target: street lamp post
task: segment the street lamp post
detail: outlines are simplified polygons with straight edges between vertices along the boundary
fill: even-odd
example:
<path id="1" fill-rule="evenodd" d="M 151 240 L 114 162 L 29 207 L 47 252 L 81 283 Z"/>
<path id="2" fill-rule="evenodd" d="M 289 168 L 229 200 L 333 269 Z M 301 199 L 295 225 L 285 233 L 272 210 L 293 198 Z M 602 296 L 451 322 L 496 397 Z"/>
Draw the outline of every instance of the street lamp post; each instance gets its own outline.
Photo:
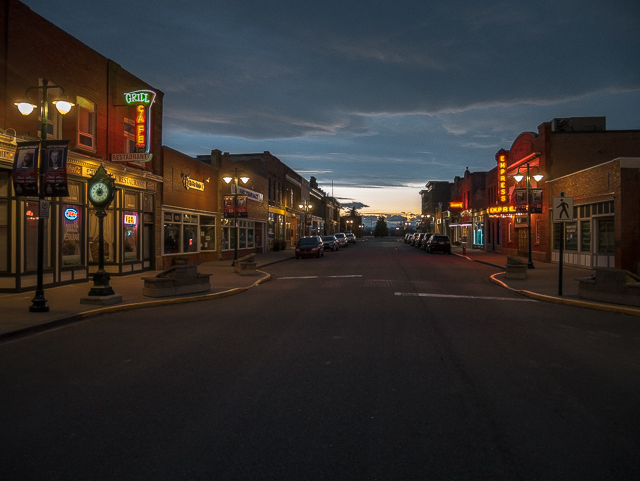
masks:
<path id="1" fill-rule="evenodd" d="M 37 282 L 35 296 L 32 300 L 32 305 L 28 308 L 32 312 L 48 312 L 49 308 L 44 292 L 43 280 L 44 262 L 44 246 L 45 228 L 43 215 L 39 214 L 37 235 L 38 239 L 37 262 Z M 69 112 L 71 108 L 74 104 L 68 101 L 64 96 L 64 89 L 60 86 L 49 83 L 48 79 L 44 78 L 41 86 L 29 87 L 26 92 L 27 98 L 31 90 L 42 90 L 41 115 L 41 142 L 47 141 L 48 113 L 48 91 L 51 89 L 57 89 L 62 91 L 62 96 L 52 101 L 58 111 L 63 115 Z M 44 153 L 41 147 L 38 162 L 38 174 L 39 184 L 38 189 L 39 207 L 42 213 L 42 205 L 45 200 L 44 183 L 44 171 L 43 167 Z M 26 116 L 31 114 L 36 107 L 30 100 L 14 102 L 21 114 Z"/>
<path id="2" fill-rule="evenodd" d="M 309 211 L 314 207 L 305 200 L 304 202 L 299 204 L 299 208 L 303 210 L 305 213 L 305 218 L 304 223 L 305 221 L 305 226 L 303 231 L 303 235 L 307 233 L 307 227 L 306 227 L 309 214 Z"/>
<path id="3" fill-rule="evenodd" d="M 245 185 L 250 179 L 247 175 L 239 176 L 238 172 L 238 168 L 236 166 L 235 171 L 235 176 L 227 175 L 222 178 L 226 184 L 230 184 L 233 180 L 234 184 L 234 191 L 233 195 L 234 199 L 234 219 L 236 232 L 234 246 L 234 252 L 233 265 L 235 265 L 238 259 L 239 230 L 238 215 L 238 204 L 239 184 L 239 180 Z"/>
<path id="4" fill-rule="evenodd" d="M 518 171 L 513 177 L 518 183 L 525 179 L 526 183 L 527 211 L 527 221 L 528 243 L 528 269 L 534 269 L 535 267 L 532 257 L 532 240 L 531 217 L 532 213 L 531 202 L 531 176 L 537 182 L 543 179 L 544 175 L 539 172 L 539 168 L 536 166 L 531 167 L 529 161 L 526 164 L 526 170 L 521 170 L 524 166 L 518 167 Z M 532 175 L 531 169 L 535 169 L 536 174 Z"/>

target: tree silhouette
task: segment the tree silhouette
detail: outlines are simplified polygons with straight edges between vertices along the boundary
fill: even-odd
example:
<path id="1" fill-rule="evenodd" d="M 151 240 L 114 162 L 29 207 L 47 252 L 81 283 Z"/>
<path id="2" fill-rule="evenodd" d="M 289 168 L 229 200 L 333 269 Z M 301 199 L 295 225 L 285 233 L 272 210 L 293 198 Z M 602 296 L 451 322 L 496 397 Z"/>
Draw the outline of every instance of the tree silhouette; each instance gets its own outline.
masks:
<path id="1" fill-rule="evenodd" d="M 377 237 L 385 237 L 389 235 L 388 227 L 386 221 L 385 217 L 381 215 L 381 216 L 378 217 L 378 220 L 375 227 L 374 236 Z"/>

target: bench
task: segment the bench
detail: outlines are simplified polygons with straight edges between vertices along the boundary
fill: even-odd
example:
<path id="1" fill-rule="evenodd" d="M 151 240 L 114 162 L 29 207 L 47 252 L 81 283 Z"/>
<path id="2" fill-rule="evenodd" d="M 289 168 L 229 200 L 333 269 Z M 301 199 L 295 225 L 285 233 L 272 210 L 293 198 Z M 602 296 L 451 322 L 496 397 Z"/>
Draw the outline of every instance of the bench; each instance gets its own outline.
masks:
<path id="1" fill-rule="evenodd" d="M 240 258 L 236 261 L 234 266 L 235 272 L 242 276 L 256 275 L 257 263 L 255 260 L 255 254 L 250 254 Z"/>
<path id="2" fill-rule="evenodd" d="M 579 285 L 578 294 L 580 298 L 611 303 L 640 307 L 640 277 L 626 270 L 614 268 L 595 268 L 595 274 L 589 277 L 585 278 L 579 280 Z"/>
<path id="3" fill-rule="evenodd" d="M 206 292 L 211 290 L 210 278 L 211 274 L 202 274 L 197 272 L 197 265 L 181 265 L 173 266 L 161 272 L 153 277 L 143 277 L 144 284 L 143 291 L 144 296 L 154 298 Z"/>
<path id="4" fill-rule="evenodd" d="M 506 271 L 505 277 L 508 279 L 527 279 L 527 263 L 524 261 L 518 258 L 510 256 L 507 256 Z"/>

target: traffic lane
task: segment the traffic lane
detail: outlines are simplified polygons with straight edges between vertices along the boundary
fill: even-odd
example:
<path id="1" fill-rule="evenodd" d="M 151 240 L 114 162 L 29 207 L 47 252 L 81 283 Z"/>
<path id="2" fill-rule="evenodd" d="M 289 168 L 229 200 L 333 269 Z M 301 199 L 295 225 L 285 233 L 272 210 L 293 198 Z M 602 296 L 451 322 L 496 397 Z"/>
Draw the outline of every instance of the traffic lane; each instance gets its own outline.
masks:
<path id="1" fill-rule="evenodd" d="M 21 407 L 30 410 L 25 431 L 12 426 L 5 431 L 19 444 L 35 432 L 49 441 L 33 443 L 51 463 L 66 459 L 77 473 L 88 474 L 96 466 L 103 466 L 106 473 L 187 477 L 180 474 L 254 478 L 269 472 L 309 478 L 364 474 L 371 478 L 469 477 L 480 474 L 506 479 L 532 479 L 539 474 L 567 474 L 567 479 L 589 479 L 589 473 L 602 475 L 616 460 L 626 474 L 631 473 L 624 446 L 609 445 L 592 457 L 590 432 L 632 441 L 627 432 L 608 431 L 568 378 L 554 373 L 558 366 L 573 366 L 580 357 L 580 381 L 591 385 L 602 381 L 592 374 L 613 375 L 608 388 L 616 399 L 633 373 L 628 372 L 630 341 L 609 336 L 609 350 L 569 333 L 547 348 L 557 318 L 540 303 L 470 299 L 419 297 L 406 299 L 396 295 L 396 288 L 358 278 L 280 279 L 214 305 L 202 303 L 153 311 L 150 316 L 132 314 L 118 319 L 108 316 L 78 337 L 62 330 L 28 347 L 32 372 L 16 372 L 11 385 L 3 375 L 3 385 L 31 392 Z M 611 422 L 636 421 L 629 407 L 622 403 Z M 612 357 L 611 368 L 600 365 L 582 352 L 582 348 L 603 359 Z M 567 447 L 549 450 L 547 439 L 559 436 Z M 42 369 L 50 389 L 29 378 Z M 575 310 L 567 307 L 558 314 L 565 326 Z M 40 412 L 34 408 L 45 391 L 52 391 Z M 575 398 L 585 412 L 584 419 L 575 420 Z M 576 344 L 571 356 L 563 354 L 566 344 Z M 531 317 L 527 311 L 533 305 L 543 308 Z M 514 306 L 527 306 L 516 319 Z M 569 420 L 565 422 L 555 420 L 557 411 Z M 629 400 L 638 400 L 637 391 L 630 390 Z M 586 447 L 576 441 L 586 435 Z M 319 292 L 331 300 L 327 307 Z M 583 462 L 581 451 L 591 456 Z M 600 398 L 595 404 L 606 409 Z"/>

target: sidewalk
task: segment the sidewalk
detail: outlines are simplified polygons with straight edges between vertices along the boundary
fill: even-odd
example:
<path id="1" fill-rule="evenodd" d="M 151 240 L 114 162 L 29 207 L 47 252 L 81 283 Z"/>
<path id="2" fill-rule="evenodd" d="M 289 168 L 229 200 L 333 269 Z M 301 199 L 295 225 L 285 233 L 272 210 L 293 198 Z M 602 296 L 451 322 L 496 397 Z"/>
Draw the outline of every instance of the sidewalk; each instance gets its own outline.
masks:
<path id="1" fill-rule="evenodd" d="M 50 312 L 30 312 L 31 300 L 34 296 L 34 291 L 18 293 L 0 294 L 0 342 L 32 334 L 82 320 L 102 313 L 157 306 L 166 304 L 218 298 L 240 293 L 258 284 L 269 280 L 270 275 L 262 271 L 254 276 L 241 276 L 235 272 L 232 260 L 224 260 L 201 263 L 198 267 L 198 272 L 211 275 L 210 279 L 211 287 L 210 293 L 158 298 L 150 298 L 142 295 L 143 283 L 142 278 L 154 276 L 162 271 L 149 271 L 123 276 L 111 276 L 110 283 L 116 294 L 122 295 L 122 303 L 109 306 L 101 306 L 80 304 L 80 299 L 86 296 L 93 285 L 92 281 L 49 288 L 45 288 L 45 295 Z M 274 263 L 283 261 L 294 257 L 293 249 L 279 252 L 270 252 L 256 255 L 257 269 Z"/>
<path id="2" fill-rule="evenodd" d="M 501 270 L 490 277 L 493 282 L 513 291 L 538 300 L 626 314 L 640 316 L 640 309 L 633 307 L 581 299 L 578 294 L 579 279 L 588 277 L 596 272 L 591 269 L 563 265 L 563 272 L 562 295 L 559 295 L 559 267 L 557 263 L 549 263 L 534 261 L 535 269 L 527 269 L 527 279 L 506 279 L 505 274 L 506 255 L 490 252 L 480 249 L 466 249 L 466 254 L 463 253 L 463 247 L 452 247 L 452 253 L 473 261 L 493 266 Z M 526 257 L 520 257 L 523 261 L 527 262 Z"/>
<path id="3" fill-rule="evenodd" d="M 141 278 L 155 276 L 159 271 L 147 271 L 133 275 L 111 277 L 110 283 L 116 293 L 122 295 L 122 303 L 110 306 L 100 306 L 80 304 L 80 298 L 87 296 L 93 282 L 74 284 L 44 289 L 50 311 L 45 313 L 33 313 L 28 310 L 35 292 L 0 294 L 0 342 L 21 337 L 81 320 L 104 313 L 157 306 L 167 304 L 219 298 L 239 293 L 270 279 L 270 274 L 259 270 L 266 266 L 293 258 L 293 250 L 256 254 L 258 276 L 241 276 L 235 273 L 231 260 L 206 262 L 198 266 L 198 272 L 211 275 L 211 291 L 207 293 L 154 299 L 142 295 L 143 282 Z M 535 269 L 527 270 L 527 279 L 505 279 L 504 268 L 507 256 L 478 249 L 467 249 L 464 255 L 461 247 L 454 247 L 452 253 L 472 261 L 494 266 L 497 272 L 491 276 L 492 281 L 510 290 L 542 301 L 553 302 L 640 316 L 640 309 L 632 307 L 582 300 L 578 296 L 578 280 L 593 274 L 593 270 L 564 266 L 562 296 L 558 296 L 558 265 L 534 261 Z"/>

